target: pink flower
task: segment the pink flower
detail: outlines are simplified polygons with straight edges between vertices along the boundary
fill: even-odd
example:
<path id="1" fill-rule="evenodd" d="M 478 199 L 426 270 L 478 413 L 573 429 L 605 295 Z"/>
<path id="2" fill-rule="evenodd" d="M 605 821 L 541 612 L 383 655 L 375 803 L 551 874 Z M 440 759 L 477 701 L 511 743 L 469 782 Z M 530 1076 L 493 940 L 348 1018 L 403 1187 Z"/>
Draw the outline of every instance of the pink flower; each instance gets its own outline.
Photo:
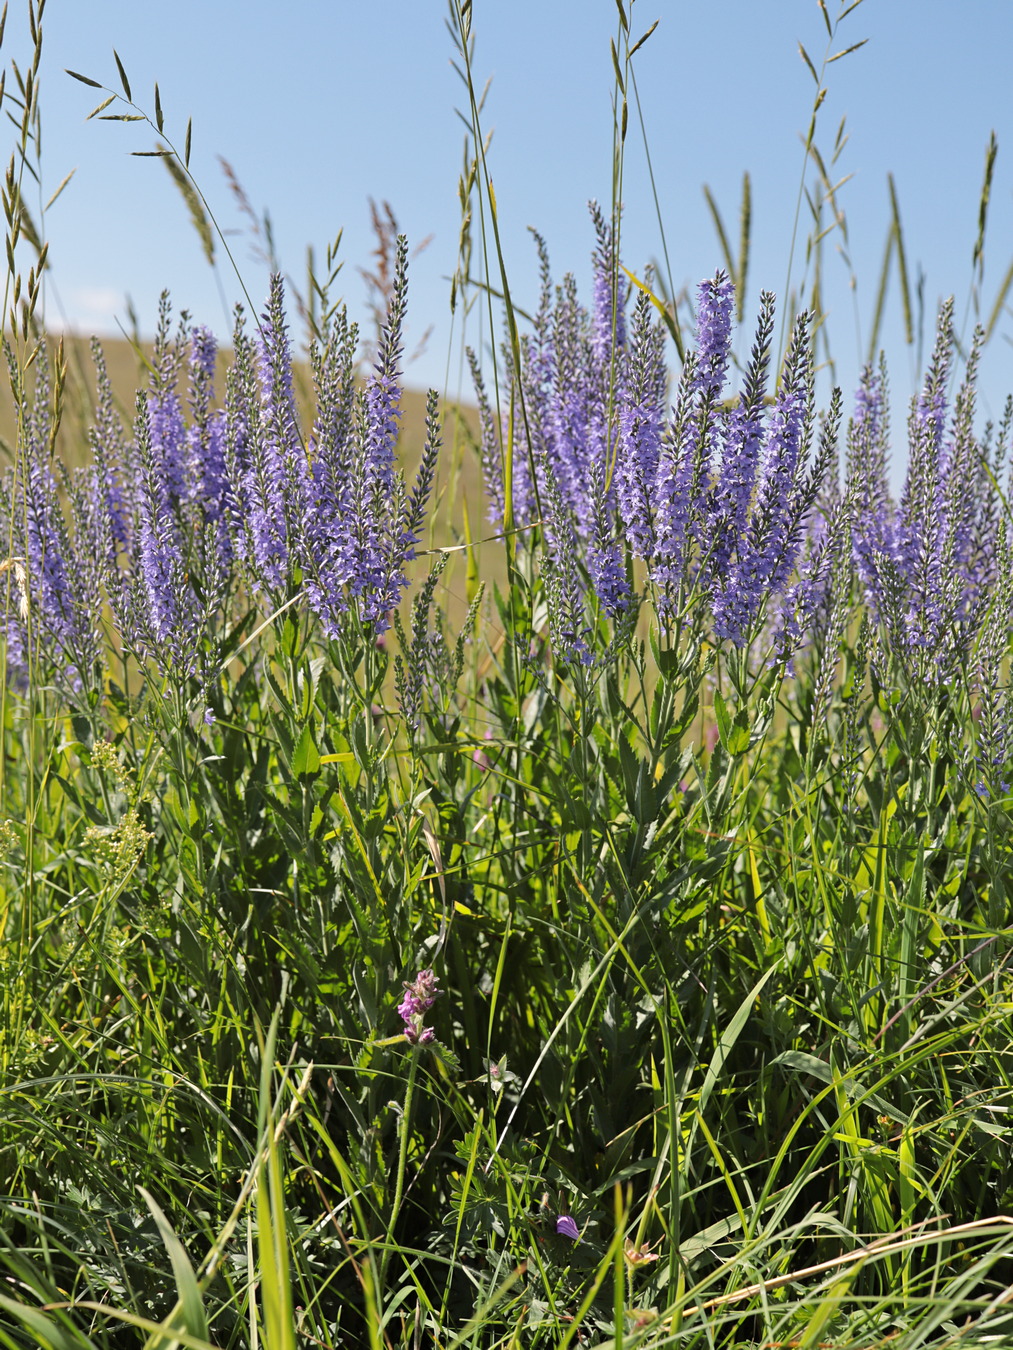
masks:
<path id="1" fill-rule="evenodd" d="M 437 984 L 437 978 L 433 970 L 428 968 L 418 972 L 414 982 L 404 982 L 405 995 L 397 1010 L 405 1023 L 404 1032 L 406 1040 L 412 1045 L 427 1045 L 433 1040 L 435 1034 L 432 1028 L 424 1026 L 424 1018 L 441 992 Z"/>

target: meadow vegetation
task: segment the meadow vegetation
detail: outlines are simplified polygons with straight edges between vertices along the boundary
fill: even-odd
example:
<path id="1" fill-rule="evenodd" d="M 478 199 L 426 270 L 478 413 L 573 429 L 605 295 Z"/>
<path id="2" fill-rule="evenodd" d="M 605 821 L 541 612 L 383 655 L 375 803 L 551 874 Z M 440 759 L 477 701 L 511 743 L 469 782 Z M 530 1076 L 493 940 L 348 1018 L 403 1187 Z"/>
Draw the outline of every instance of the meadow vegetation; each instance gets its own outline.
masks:
<path id="1" fill-rule="evenodd" d="M 1 493 L 4 685 L 0 722 L 0 1345 L 13 1348 L 576 1347 L 950 1347 L 1013 1343 L 1009 856 L 1013 741 L 1008 682 L 1013 566 L 1008 503 L 1013 402 L 997 427 L 975 417 L 977 364 L 986 329 L 962 352 L 944 304 L 903 447 L 892 444 L 886 362 L 873 358 L 858 388 L 816 402 L 815 365 L 826 336 L 816 267 L 807 292 L 746 307 L 748 181 L 741 251 L 687 297 L 622 263 L 622 163 L 636 46 L 632 0 L 617 5 L 613 201 L 588 213 L 593 293 L 557 275 L 539 239 L 543 284 L 526 321 L 510 300 L 471 61 L 471 5 L 452 0 L 449 13 L 470 128 L 456 306 L 486 306 L 502 345 L 471 354 L 476 418 L 448 422 L 435 392 L 413 423 L 418 449 L 403 455 L 408 243 L 392 240 L 384 314 L 364 373 L 357 326 L 333 294 L 333 258 L 311 283 L 303 393 L 284 280 L 223 339 L 164 308 L 133 399 L 116 397 L 100 348 L 84 381 L 38 317 L 47 257 L 21 193 L 36 160 L 43 0 L 29 0 L 36 48 L 4 95 L 21 131 L 4 189 L 10 269 L 3 309 L 13 423 Z M 821 248 L 821 208 L 838 208 L 815 133 L 824 77 L 853 4 L 831 19 L 806 150 L 815 173 L 809 258 Z M 189 168 L 189 137 L 170 157 L 196 221 L 214 229 Z M 101 106 L 140 117 L 124 70 Z M 730 360 L 735 325 L 756 324 L 743 370 Z M 903 494 L 890 493 L 890 455 L 906 460 Z M 87 413 L 64 417 L 72 386 Z"/>

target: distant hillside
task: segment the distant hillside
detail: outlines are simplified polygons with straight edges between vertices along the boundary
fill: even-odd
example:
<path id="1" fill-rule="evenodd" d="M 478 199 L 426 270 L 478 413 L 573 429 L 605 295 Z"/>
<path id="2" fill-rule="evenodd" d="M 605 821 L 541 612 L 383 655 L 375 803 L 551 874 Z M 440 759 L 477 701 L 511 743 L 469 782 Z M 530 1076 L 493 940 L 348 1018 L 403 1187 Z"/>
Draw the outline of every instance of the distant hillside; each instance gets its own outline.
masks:
<path id="1" fill-rule="evenodd" d="M 464 519 L 467 512 L 471 535 L 476 541 L 489 532 L 479 462 L 474 446 L 478 431 L 477 410 L 465 406 L 458 415 L 453 407 L 445 411 L 443 450 L 435 487 L 431 529 L 426 542 L 430 547 L 460 546 L 464 541 Z M 67 370 L 63 417 L 56 451 L 69 464 L 82 463 L 88 455 L 88 431 L 92 424 L 96 377 L 88 338 L 65 337 Z M 125 425 L 133 421 L 135 392 L 148 386 L 149 375 L 136 351 L 127 340 L 112 338 L 101 342 L 110 379 Z M 409 477 L 414 473 L 425 438 L 425 392 L 409 389 L 404 392 L 399 455 Z M 16 421 L 8 381 L 0 383 L 0 455 L 10 463 L 16 432 Z M 444 577 L 454 597 L 448 606 L 452 619 L 460 614 L 464 601 L 464 553 L 455 555 L 454 565 Z M 312 417 L 312 378 L 307 363 L 296 363 L 294 380 L 305 427 Z M 502 566 L 502 550 L 498 543 L 488 545 L 483 575 L 499 576 Z M 230 353 L 220 354 L 217 384 L 220 398 L 224 392 L 224 372 Z"/>
<path id="2" fill-rule="evenodd" d="M 89 338 L 68 336 L 64 338 L 67 367 L 63 431 L 60 449 L 69 461 L 76 461 L 82 452 L 80 447 L 86 444 L 86 432 L 90 423 L 95 387 L 94 369 Z M 135 390 L 147 387 L 148 373 L 134 348 L 125 339 L 105 338 L 101 343 L 112 385 L 126 422 L 132 421 Z M 401 451 L 406 463 L 414 466 L 421 451 L 424 435 L 425 392 L 408 389 L 404 393 Z M 13 444 L 15 421 L 8 385 L 5 380 L 0 396 L 0 436 L 7 445 Z M 309 413 L 312 396 L 311 372 L 306 362 L 295 365 L 294 380 L 304 416 Z M 226 350 L 219 358 L 219 394 L 224 393 L 224 370 L 229 355 Z M 463 410 L 466 423 L 473 430 L 477 430 L 477 413 L 467 406 Z M 145 355 L 150 356 L 152 347 L 145 344 Z"/>

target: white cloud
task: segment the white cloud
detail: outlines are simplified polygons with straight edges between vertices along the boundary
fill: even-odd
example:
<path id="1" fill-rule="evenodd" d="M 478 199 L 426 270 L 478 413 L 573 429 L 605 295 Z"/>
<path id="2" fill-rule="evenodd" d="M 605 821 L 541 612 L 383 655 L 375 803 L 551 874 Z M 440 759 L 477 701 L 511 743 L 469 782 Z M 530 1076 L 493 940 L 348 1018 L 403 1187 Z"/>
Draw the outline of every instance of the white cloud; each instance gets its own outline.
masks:
<path id="1" fill-rule="evenodd" d="M 126 323 L 126 299 L 122 292 L 112 288 L 79 286 L 70 288 L 66 293 L 50 297 L 51 302 L 47 309 L 47 325 L 50 331 L 74 333 L 85 336 L 100 336 L 118 334 Z"/>

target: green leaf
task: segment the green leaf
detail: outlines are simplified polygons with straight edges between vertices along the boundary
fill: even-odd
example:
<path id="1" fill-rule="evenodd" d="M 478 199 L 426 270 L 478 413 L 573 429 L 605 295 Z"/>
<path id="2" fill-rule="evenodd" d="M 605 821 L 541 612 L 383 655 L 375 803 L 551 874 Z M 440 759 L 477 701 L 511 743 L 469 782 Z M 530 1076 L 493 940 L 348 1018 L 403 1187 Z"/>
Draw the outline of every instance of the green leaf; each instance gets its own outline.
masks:
<path id="1" fill-rule="evenodd" d="M 107 97 L 88 114 L 85 120 L 92 120 L 100 114 L 118 98 L 118 95 L 111 94 Z"/>
<path id="2" fill-rule="evenodd" d="M 745 707 L 740 709 L 733 719 L 729 713 L 726 704 L 719 690 L 714 691 L 714 706 L 721 742 L 729 755 L 734 756 L 744 753 L 750 746 L 750 734 L 748 711 Z"/>
<path id="3" fill-rule="evenodd" d="M 625 86 L 614 41 L 610 40 L 612 62 L 617 83 L 621 93 L 625 96 Z"/>
<path id="4" fill-rule="evenodd" d="M 893 235 L 897 253 L 902 302 L 905 326 L 905 340 L 909 346 L 914 342 L 911 297 L 908 276 L 906 257 L 895 185 L 892 173 L 888 175 Z"/>
<path id="5" fill-rule="evenodd" d="M 109 822 L 86 798 L 80 795 L 77 789 L 69 780 L 58 773 L 54 772 L 52 776 L 61 786 L 70 799 L 87 817 L 93 825 L 101 827 L 108 826 Z"/>
<path id="6" fill-rule="evenodd" d="M 726 268 L 729 276 L 734 279 L 737 274 L 735 262 L 721 216 L 715 200 L 708 185 L 704 184 L 703 191 L 718 237 Z"/>
<path id="7" fill-rule="evenodd" d="M 704 1114 L 708 1101 L 719 1081 L 725 1062 L 735 1045 L 746 1024 L 754 1006 L 764 987 L 777 970 L 777 965 L 772 965 L 764 973 L 745 997 L 720 1036 L 701 1088 L 697 1109 L 700 1115 Z"/>
<path id="8" fill-rule="evenodd" d="M 209 1340 L 209 1328 L 196 1275 L 184 1249 L 164 1213 L 152 1196 L 143 1187 L 139 1187 L 140 1192 L 154 1219 L 171 1262 L 178 1295 L 177 1305 L 164 1324 L 167 1329 L 180 1329 L 191 1335 L 205 1340 Z"/>
<path id="9" fill-rule="evenodd" d="M 836 53 L 828 59 L 827 64 L 830 64 L 840 59 L 866 45 L 869 39 L 863 39 Z"/>
<path id="10" fill-rule="evenodd" d="M 38 1345 L 58 1350 L 94 1350 L 95 1343 L 77 1330 L 59 1325 L 46 1314 L 35 1308 L 0 1295 L 0 1308 L 23 1324 L 37 1340 Z"/>
<path id="11" fill-rule="evenodd" d="M 311 726 L 308 722 L 302 728 L 293 753 L 291 767 L 294 775 L 299 776 L 316 774 L 320 770 L 321 758 L 313 737 Z"/>
<path id="12" fill-rule="evenodd" d="M 798 46 L 799 52 L 802 57 L 818 87 L 820 83 L 819 77 L 811 60 L 803 45 L 799 41 Z"/>
<path id="13" fill-rule="evenodd" d="M 731 724 L 731 719 L 724 699 L 719 689 L 714 690 L 713 705 L 720 738 L 724 745 L 726 741 Z"/>
<path id="14" fill-rule="evenodd" d="M 628 59 L 632 57 L 646 42 L 652 35 L 660 23 L 660 19 L 654 21 L 650 28 L 640 37 L 630 49 L 628 55 Z"/>
<path id="15" fill-rule="evenodd" d="M 76 167 L 66 175 L 48 200 L 44 209 L 47 210 L 52 206 L 62 193 L 76 172 Z"/>
<path id="16" fill-rule="evenodd" d="M 128 101 L 132 102 L 131 88 L 122 62 L 114 48 L 113 55 L 125 94 Z"/>
<path id="17" fill-rule="evenodd" d="M 90 87 L 101 89 L 103 87 L 101 83 L 67 68 L 65 68 L 65 72 L 76 80 Z"/>

